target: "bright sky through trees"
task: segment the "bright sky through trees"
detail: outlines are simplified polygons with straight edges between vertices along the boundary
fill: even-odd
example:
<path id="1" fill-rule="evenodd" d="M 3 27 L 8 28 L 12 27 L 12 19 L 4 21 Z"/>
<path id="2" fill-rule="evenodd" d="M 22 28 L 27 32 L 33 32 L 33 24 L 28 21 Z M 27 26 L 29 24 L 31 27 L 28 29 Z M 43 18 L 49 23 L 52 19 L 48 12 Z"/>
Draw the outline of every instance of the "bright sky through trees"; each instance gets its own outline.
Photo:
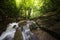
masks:
<path id="1" fill-rule="evenodd" d="M 40 13 L 40 12 L 36 10 L 37 8 L 38 9 L 43 6 L 44 2 L 43 0 L 15 0 L 17 8 L 21 8 L 19 7 L 22 6 L 23 10 L 27 11 L 28 12 L 29 8 L 31 8 L 30 18 L 31 17 L 35 16 L 34 17 L 37 15 L 37 17 Z M 24 17 L 25 12 L 23 15 Z M 28 13 L 26 13 L 27 16 Z M 35 7 L 36 9 L 34 9 Z M 27 8 L 28 10 L 26 10 Z M 24 8 L 25 8 L 26 9 L 24 9 Z M 33 11 L 32 12 L 32 10 L 33 10 Z M 37 14 L 37 13 L 38 13 L 39 14 Z"/>

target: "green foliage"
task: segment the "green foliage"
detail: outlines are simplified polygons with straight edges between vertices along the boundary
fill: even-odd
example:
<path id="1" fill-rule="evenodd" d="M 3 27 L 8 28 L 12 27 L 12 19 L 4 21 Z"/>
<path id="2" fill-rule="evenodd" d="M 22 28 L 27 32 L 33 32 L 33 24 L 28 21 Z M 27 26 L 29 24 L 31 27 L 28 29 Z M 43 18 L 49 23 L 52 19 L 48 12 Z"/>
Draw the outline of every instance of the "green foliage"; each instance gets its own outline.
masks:
<path id="1" fill-rule="evenodd" d="M 48 12 L 54 11 L 58 12 L 56 11 L 59 11 L 60 6 L 59 5 L 60 1 L 58 0 L 54 1 L 56 0 L 4 0 L 1 5 L 0 8 L 1 6 L 1 10 L 2 8 L 6 15 L 7 15 L 11 17 L 15 17 L 20 16 L 24 17 L 28 19 L 29 18 L 35 18 L 36 16 L 36 18 Z"/>

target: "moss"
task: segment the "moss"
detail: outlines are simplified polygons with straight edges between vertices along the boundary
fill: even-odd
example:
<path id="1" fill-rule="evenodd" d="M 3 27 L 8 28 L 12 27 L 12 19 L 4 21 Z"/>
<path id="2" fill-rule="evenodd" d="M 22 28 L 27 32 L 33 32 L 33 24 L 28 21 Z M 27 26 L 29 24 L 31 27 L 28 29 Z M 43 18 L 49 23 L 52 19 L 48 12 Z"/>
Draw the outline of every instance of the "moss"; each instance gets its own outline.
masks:
<path id="1" fill-rule="evenodd" d="M 22 35 L 20 30 L 18 29 L 17 28 L 15 35 L 14 40 L 22 40 Z"/>

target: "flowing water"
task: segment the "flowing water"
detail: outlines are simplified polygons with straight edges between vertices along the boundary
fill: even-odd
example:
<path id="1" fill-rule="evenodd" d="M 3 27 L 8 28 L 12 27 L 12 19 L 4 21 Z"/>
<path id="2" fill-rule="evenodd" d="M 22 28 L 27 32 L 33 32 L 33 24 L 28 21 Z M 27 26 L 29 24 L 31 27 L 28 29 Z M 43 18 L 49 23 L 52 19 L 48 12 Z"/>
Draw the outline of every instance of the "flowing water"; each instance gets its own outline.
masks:
<path id="1" fill-rule="evenodd" d="M 29 25 L 33 24 L 29 21 L 26 22 L 28 23 L 24 26 L 23 26 L 22 37 L 23 35 L 23 40 L 36 40 L 36 38 L 32 32 L 30 30 Z"/>
<path id="2" fill-rule="evenodd" d="M 4 31 L 0 37 L 0 40 L 12 40 L 14 37 L 15 31 L 16 33 L 16 28 L 18 27 L 18 23 L 15 22 L 13 23 L 8 24 L 8 26 L 5 32 Z M 15 29 L 14 27 L 15 25 Z"/>
<path id="3" fill-rule="evenodd" d="M 18 24 L 19 23 L 14 22 L 16 23 L 10 23 L 7 28 L 5 32 L 4 31 L 0 37 L 0 40 L 13 40 L 15 32 L 16 32 L 16 28 L 18 28 L 18 26 L 22 34 L 23 40 L 36 40 L 36 38 L 32 32 L 30 30 L 29 25 L 33 24 L 29 21 L 27 21 L 27 24 L 22 27 L 19 27 Z"/>

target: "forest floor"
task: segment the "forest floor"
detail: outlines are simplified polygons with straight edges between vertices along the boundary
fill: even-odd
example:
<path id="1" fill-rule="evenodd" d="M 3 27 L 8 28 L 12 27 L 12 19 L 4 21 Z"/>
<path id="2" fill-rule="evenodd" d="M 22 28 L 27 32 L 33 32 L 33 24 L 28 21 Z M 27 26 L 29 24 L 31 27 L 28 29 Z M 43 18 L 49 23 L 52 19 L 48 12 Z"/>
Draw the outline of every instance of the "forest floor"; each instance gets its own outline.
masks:
<path id="1" fill-rule="evenodd" d="M 31 31 L 35 34 L 33 35 L 36 35 L 39 40 L 56 40 L 56 39 L 46 32 L 41 30 L 40 28 L 39 30 L 35 30 Z"/>
<path id="2" fill-rule="evenodd" d="M 47 32 L 40 29 L 36 30 L 31 31 L 40 39 L 38 40 L 58 40 L 52 36 L 48 33 Z M 48 29 L 55 32 L 59 35 L 60 35 L 60 22 L 57 23 L 53 25 L 55 26 L 52 26 L 49 28 Z"/>

